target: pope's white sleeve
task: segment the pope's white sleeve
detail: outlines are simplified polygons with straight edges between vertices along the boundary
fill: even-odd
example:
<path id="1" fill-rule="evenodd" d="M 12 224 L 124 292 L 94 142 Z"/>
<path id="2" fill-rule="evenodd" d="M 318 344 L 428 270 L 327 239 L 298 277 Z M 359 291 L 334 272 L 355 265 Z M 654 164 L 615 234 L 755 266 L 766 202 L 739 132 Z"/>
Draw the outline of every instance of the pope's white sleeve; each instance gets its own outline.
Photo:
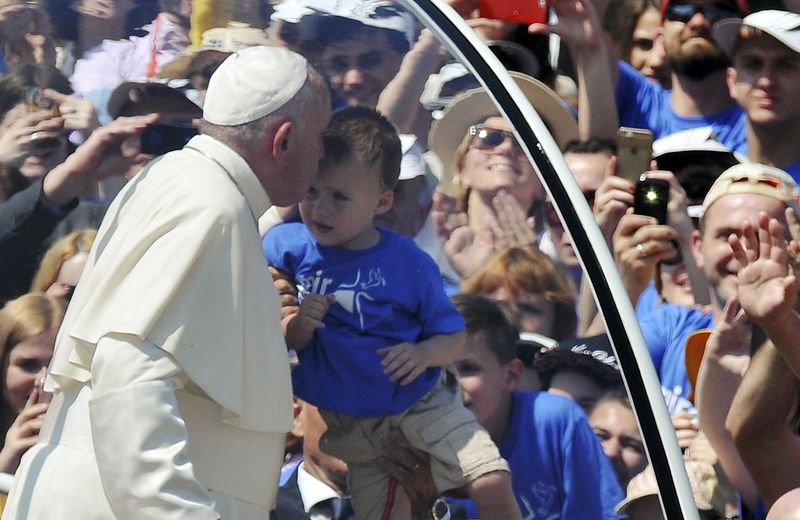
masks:
<path id="1" fill-rule="evenodd" d="M 216 520 L 220 516 L 214 509 L 214 501 L 194 475 L 193 467 L 186 454 L 187 430 L 177 405 L 175 390 L 186 384 L 187 376 L 171 356 L 157 347 L 132 335 L 104 336 L 98 343 L 91 366 L 93 396 L 89 403 L 92 439 L 99 471 L 106 496 L 116 517 L 143 520 Z"/>

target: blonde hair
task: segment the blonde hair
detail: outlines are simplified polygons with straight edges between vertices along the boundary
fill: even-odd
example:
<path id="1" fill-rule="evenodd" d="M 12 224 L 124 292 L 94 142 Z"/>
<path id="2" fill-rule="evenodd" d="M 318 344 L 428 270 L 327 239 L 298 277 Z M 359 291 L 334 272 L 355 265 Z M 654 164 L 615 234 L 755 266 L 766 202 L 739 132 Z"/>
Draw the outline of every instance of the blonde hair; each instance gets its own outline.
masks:
<path id="1" fill-rule="evenodd" d="M 461 282 L 461 292 L 465 294 L 476 294 L 489 295 L 501 288 L 505 288 L 514 296 L 524 293 L 542 294 L 547 301 L 554 305 L 554 315 L 559 318 L 554 322 L 553 331 L 542 331 L 546 334 L 559 341 L 573 336 L 577 322 L 575 293 L 565 270 L 548 256 L 532 246 L 510 247 L 497 252 L 475 273 Z"/>
<path id="2" fill-rule="evenodd" d="M 66 261 L 81 252 L 89 252 L 97 234 L 95 229 L 84 229 L 70 233 L 52 244 L 43 257 L 33 281 L 30 292 L 46 292 L 57 279 L 61 268 Z"/>
<path id="3" fill-rule="evenodd" d="M 60 325 L 64 315 L 64 306 L 57 297 L 40 293 L 28 293 L 6 303 L 0 311 L 0 359 L 2 368 L 6 366 L 8 355 L 16 345 L 28 339 L 48 331 L 57 329 Z M 0 402 L 0 419 L 16 415 L 16 410 L 8 410 L 8 405 L 3 398 Z M 5 386 L 5 370 L 0 372 L 0 386 Z"/>

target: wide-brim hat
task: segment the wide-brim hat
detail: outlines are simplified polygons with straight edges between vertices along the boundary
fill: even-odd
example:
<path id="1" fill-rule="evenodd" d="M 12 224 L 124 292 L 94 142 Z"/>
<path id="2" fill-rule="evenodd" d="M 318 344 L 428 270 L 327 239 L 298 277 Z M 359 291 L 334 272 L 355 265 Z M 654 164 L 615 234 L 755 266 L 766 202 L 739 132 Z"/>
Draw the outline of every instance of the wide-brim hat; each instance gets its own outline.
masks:
<path id="1" fill-rule="evenodd" d="M 459 146 L 463 141 L 470 126 L 479 123 L 492 116 L 500 116 L 500 111 L 483 87 L 469 90 L 455 97 L 452 103 L 442 112 L 441 118 L 433 122 L 429 137 L 429 146 L 441 162 L 441 170 L 440 187 L 446 191 L 453 192 L 455 187 L 454 181 L 458 176 L 455 153 Z M 552 134 L 555 141 L 561 147 L 571 140 L 578 138 L 578 127 L 577 122 L 563 100 L 543 83 L 529 76 L 516 72 L 510 74 Z"/>
<path id="2" fill-rule="evenodd" d="M 203 33 L 200 45 L 195 49 L 182 54 L 164 65 L 159 73 L 159 77 L 167 79 L 179 79 L 188 78 L 192 73 L 196 72 L 215 55 L 221 61 L 228 55 L 248 47 L 260 45 L 271 45 L 265 31 L 240 22 L 229 22 L 227 26 L 209 29 Z"/>

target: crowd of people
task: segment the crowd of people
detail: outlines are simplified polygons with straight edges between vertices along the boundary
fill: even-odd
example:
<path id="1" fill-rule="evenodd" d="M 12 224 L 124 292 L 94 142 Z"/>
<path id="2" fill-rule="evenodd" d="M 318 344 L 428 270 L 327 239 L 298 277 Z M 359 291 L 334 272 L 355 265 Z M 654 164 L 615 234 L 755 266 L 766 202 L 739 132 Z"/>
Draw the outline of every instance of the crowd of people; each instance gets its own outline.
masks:
<path id="1" fill-rule="evenodd" d="M 0 454 L 0 480 L 6 519 L 101 518 L 294 519 L 663 519 L 656 480 L 599 305 L 561 220 L 514 128 L 479 81 L 401 3 L 388 0 L 197 0 L 75 1 L 0 0 L 0 404 L 5 435 Z M 800 267 L 800 110 L 791 93 L 800 76 L 800 3 L 781 0 L 551 0 L 546 23 L 523 24 L 485 17 L 483 1 L 446 0 L 499 59 L 544 122 L 593 214 L 616 263 L 657 373 L 700 517 L 781 520 L 800 516 L 799 443 L 800 356 L 793 345 L 800 323 L 795 270 Z M 666 220 L 639 212 L 636 193 L 648 181 L 667 188 Z M 635 151 L 616 137 L 621 126 L 654 138 Z M 626 175 L 634 151 L 653 159 L 649 165 Z"/>

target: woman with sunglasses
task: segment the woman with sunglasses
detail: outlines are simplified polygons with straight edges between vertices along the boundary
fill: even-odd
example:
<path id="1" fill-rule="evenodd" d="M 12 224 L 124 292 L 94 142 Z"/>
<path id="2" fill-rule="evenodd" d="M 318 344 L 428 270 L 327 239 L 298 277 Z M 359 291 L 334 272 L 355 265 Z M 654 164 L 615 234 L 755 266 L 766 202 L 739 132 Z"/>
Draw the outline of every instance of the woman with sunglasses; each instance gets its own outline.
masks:
<path id="1" fill-rule="evenodd" d="M 440 235 L 445 238 L 444 249 L 452 266 L 461 277 L 468 276 L 494 252 L 506 246 L 536 244 L 542 224 L 542 211 L 545 192 L 534 169 L 515 137 L 511 125 L 503 118 L 485 90 L 481 88 L 467 91 L 460 95 L 443 111 L 441 119 L 434 122 L 428 144 L 441 163 L 440 181 L 437 207 Z M 554 135 L 556 142 L 561 145 L 578 136 L 577 123 L 558 96 L 539 81 L 519 73 L 511 72 L 512 76 Z M 447 208 L 449 200 L 458 207 L 451 211 Z M 455 225 L 445 222 L 450 215 Z"/>

